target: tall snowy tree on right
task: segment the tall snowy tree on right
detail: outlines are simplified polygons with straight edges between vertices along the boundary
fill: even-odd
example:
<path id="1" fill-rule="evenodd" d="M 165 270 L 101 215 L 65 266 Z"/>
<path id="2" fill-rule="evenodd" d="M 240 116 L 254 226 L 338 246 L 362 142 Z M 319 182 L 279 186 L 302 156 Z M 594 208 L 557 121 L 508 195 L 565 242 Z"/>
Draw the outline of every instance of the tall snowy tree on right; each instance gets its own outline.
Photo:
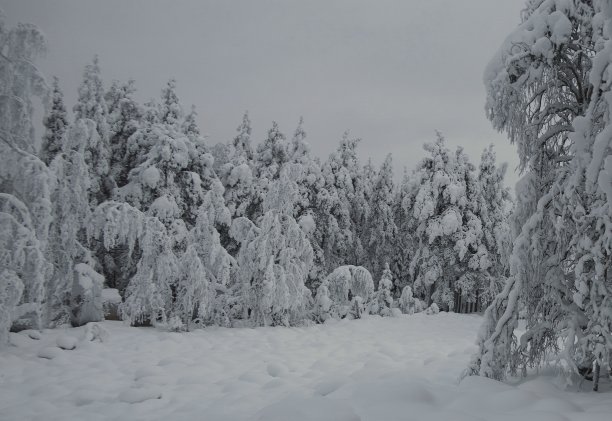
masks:
<path id="1" fill-rule="evenodd" d="M 612 5 L 610 1 L 569 1 L 541 0 L 528 2 L 520 25 L 507 39 L 486 70 L 485 81 L 488 93 L 487 114 L 496 129 L 506 131 L 511 141 L 517 144 L 524 176 L 517 185 L 517 203 L 513 217 L 515 238 L 510 259 L 510 275 L 502 291 L 487 309 L 479 337 L 479 349 L 466 373 L 499 379 L 538 366 L 554 357 L 571 373 L 583 372 L 591 367 L 609 369 L 612 346 L 612 273 L 610 269 L 612 248 L 612 127 L 610 119 L 612 47 L 611 43 Z M 526 319 L 526 331 L 517 342 L 514 334 L 520 309 Z"/>

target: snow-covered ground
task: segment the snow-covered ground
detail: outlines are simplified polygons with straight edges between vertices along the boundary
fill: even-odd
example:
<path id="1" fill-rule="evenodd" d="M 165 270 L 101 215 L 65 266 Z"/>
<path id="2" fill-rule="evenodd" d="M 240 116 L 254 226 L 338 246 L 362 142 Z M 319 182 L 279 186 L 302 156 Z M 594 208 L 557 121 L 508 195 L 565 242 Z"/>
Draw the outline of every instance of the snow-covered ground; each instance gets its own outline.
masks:
<path id="1" fill-rule="evenodd" d="M 30 338 L 27 332 L 10 335 L 13 346 L 0 350 L 0 420 L 7 420 L 240 420 L 293 421 L 404 420 L 451 421 L 474 420 L 569 420 L 610 421 L 612 412 L 612 393 L 563 392 L 553 377 L 540 376 L 513 386 L 481 378 L 469 378 L 458 384 L 458 378 L 474 349 L 473 340 L 481 320 L 478 316 L 441 313 L 430 316 L 420 314 L 395 318 L 372 317 L 304 328 L 206 329 L 188 333 L 171 333 L 148 328 L 131 328 L 116 322 L 100 323 L 109 334 L 103 342 L 83 340 L 86 328 L 47 330 L 37 339 Z"/>

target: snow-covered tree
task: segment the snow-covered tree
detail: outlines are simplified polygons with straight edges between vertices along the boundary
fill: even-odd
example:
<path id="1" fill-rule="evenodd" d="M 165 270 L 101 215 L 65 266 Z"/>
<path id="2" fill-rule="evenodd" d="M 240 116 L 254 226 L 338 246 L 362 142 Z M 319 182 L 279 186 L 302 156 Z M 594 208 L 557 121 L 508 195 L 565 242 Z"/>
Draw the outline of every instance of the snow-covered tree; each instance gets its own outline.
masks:
<path id="1" fill-rule="evenodd" d="M 300 168 L 299 177 L 296 181 L 298 188 L 297 199 L 294 205 L 294 215 L 305 233 L 313 249 L 313 264 L 306 284 L 313 293 L 315 291 L 326 272 L 324 262 L 324 254 L 321 246 L 322 242 L 322 232 L 317 229 L 317 223 L 327 217 L 319 202 L 319 194 L 324 187 L 324 182 L 319 161 L 312 156 L 310 146 L 306 140 L 306 133 L 303 127 L 303 119 L 300 118 L 298 125 L 288 147 L 289 162 Z"/>
<path id="2" fill-rule="evenodd" d="M 167 322 L 173 303 L 173 290 L 176 286 L 180 277 L 179 260 L 172 250 L 175 239 L 169 236 L 166 228 L 158 218 L 145 215 L 140 211 L 126 203 L 108 201 L 100 205 L 95 211 L 88 227 L 88 235 L 90 239 L 98 241 L 109 251 L 123 244 L 127 249 L 130 256 L 136 251 L 136 246 L 140 250 L 134 276 L 130 279 L 125 291 L 124 300 L 120 307 L 122 318 L 132 324 Z"/>
<path id="3" fill-rule="evenodd" d="M 46 98 L 47 87 L 43 76 L 35 65 L 36 60 L 44 51 L 46 47 L 44 36 L 35 25 L 21 23 L 9 29 L 4 16 L 0 11 L 0 48 L 2 55 L 0 62 L 0 257 L 0 309 L 0 341 L 6 341 L 9 328 L 41 328 L 43 316 L 43 303 L 45 296 L 45 279 L 50 271 L 50 266 L 45 257 L 51 213 L 50 190 L 52 176 L 47 167 L 35 154 L 38 150 L 32 119 L 33 109 L 32 97 Z"/>
<path id="4" fill-rule="evenodd" d="M 97 136 L 95 123 L 90 120 L 79 119 L 70 127 L 67 136 L 63 138 L 62 150 L 52 162 L 50 168 L 54 175 L 56 182 L 51 195 L 53 218 L 50 228 L 49 241 L 47 252 L 48 259 L 54 266 L 53 274 L 48 281 L 46 302 L 47 310 L 47 325 L 54 326 L 66 323 L 70 320 L 74 270 L 75 264 L 93 264 L 86 239 L 85 228 L 90 216 L 90 209 L 88 199 L 90 184 L 88 168 L 84 156 L 84 150 L 90 136 Z"/>
<path id="5" fill-rule="evenodd" d="M 398 230 L 395 222 L 393 209 L 394 201 L 394 191 L 392 161 L 390 153 L 383 163 L 378 173 L 374 182 L 372 195 L 370 203 L 370 214 L 367 223 L 367 241 L 366 245 L 368 266 L 374 278 L 379 280 L 391 258 Z"/>
<path id="6" fill-rule="evenodd" d="M 92 120 L 96 125 L 97 136 L 89 136 L 89 142 L 85 148 L 85 159 L 89 169 L 91 183 L 90 192 L 90 202 L 93 207 L 109 199 L 115 186 L 115 182 L 110 175 L 110 163 L 111 155 L 110 134 L 107 119 L 108 110 L 100 70 L 98 57 L 96 55 L 91 64 L 86 65 L 83 75 L 83 80 L 78 89 L 78 100 L 73 109 L 75 120 L 82 119 Z"/>
<path id="7" fill-rule="evenodd" d="M 253 153 L 250 141 L 251 131 L 251 124 L 247 113 L 245 113 L 242 122 L 237 129 L 237 134 L 229 147 L 229 155 L 226 162 L 220 168 L 218 174 L 225 188 L 225 197 L 226 203 L 233 217 L 247 216 L 251 215 L 254 191 L 253 180 Z"/>
<path id="8" fill-rule="evenodd" d="M 485 312 L 485 320 L 479 338 L 479 350 L 467 372 L 500 379 L 510 372 L 540 364 L 553 352 L 557 353 L 560 341 L 568 345 L 573 343 L 579 314 L 571 302 L 573 293 L 573 252 L 568 246 L 572 237 L 568 224 L 572 225 L 572 217 L 567 218 L 565 198 L 560 198 L 567 172 L 576 158 L 573 149 L 574 140 L 570 133 L 576 129 L 575 122 L 586 113 L 595 89 L 589 78 L 594 53 L 601 48 L 603 20 L 596 12 L 603 3 L 579 0 L 568 2 L 544 1 L 528 2 L 521 24 L 511 33 L 485 71 L 487 94 L 487 114 L 494 127 L 507 132 L 511 141 L 517 144 L 521 166 L 525 174 L 517 186 L 517 202 L 513 218 L 515 238 L 510 262 L 510 275 L 504 288 Z M 519 306 L 524 306 L 528 330 L 517 344 L 513 334 L 517 322 Z"/>
<path id="9" fill-rule="evenodd" d="M 244 317 L 250 319 L 254 325 L 287 325 L 296 323 L 305 318 L 305 311 L 311 299 L 310 291 L 305 287 L 304 283 L 312 265 L 312 248 L 300 226 L 292 216 L 297 188 L 295 181 L 295 167 L 287 166 L 282 170 L 278 179 L 273 182 L 263 204 L 264 214 L 256 225 L 243 216 L 233 221 L 231 235 L 242 244 L 237 257 L 239 269 L 239 277 L 242 287 L 240 292 Z"/>
<path id="10" fill-rule="evenodd" d="M 474 294 L 477 290 L 477 281 L 482 271 L 487 265 L 486 252 L 481 246 L 482 227 L 478 217 L 474 214 L 476 186 L 473 166 L 469 162 L 460 147 L 454 155 L 446 148 L 444 138 L 438 133 L 437 142 L 423 146 L 431 154 L 419 164 L 415 176 L 418 187 L 413 190 L 411 199 L 414 235 L 416 241 L 415 252 L 411 262 L 411 275 L 414 280 L 414 292 L 426 300 L 432 300 L 443 306 L 452 310 L 455 304 L 455 291 L 463 289 L 462 294 Z"/>
<path id="11" fill-rule="evenodd" d="M 105 96 L 108 112 L 107 118 L 109 129 L 109 139 L 111 151 L 110 162 L 110 174 L 118 187 L 125 185 L 128 180 L 128 173 L 135 167 L 138 162 L 128 151 L 128 140 L 140 127 L 142 116 L 142 111 L 141 107 L 134 98 L 136 90 L 134 81 L 130 80 L 126 83 L 122 83 L 114 81 Z"/>
<path id="12" fill-rule="evenodd" d="M 388 264 L 385 264 L 385 267 L 378 285 L 373 302 L 371 306 L 371 313 L 383 316 L 391 316 L 394 300 L 392 294 L 393 280 L 393 276 Z"/>
<path id="13" fill-rule="evenodd" d="M 487 272 L 488 282 L 484 283 L 481 296 L 483 303 L 488 304 L 502 290 L 504 281 L 508 275 L 509 266 L 508 262 L 511 249 L 510 213 L 512 209 L 512 202 L 508 188 L 504 184 L 504 178 L 506 170 L 506 165 L 497 166 L 495 153 L 492 144 L 482 152 L 478 175 L 479 193 L 478 214 L 482 223 L 483 236 L 482 240 L 484 246 L 487 250 L 487 257 L 490 262 Z"/>
<path id="14" fill-rule="evenodd" d="M 317 229 L 321 234 L 317 236 L 322 239 L 321 247 L 323 251 L 325 264 L 328 273 L 340 266 L 351 262 L 355 256 L 362 255 L 361 243 L 356 236 L 356 232 L 351 219 L 352 205 L 355 200 L 355 187 L 354 182 L 359 173 L 359 168 L 356 150 L 359 139 L 351 139 L 346 131 L 337 150 L 330 155 L 327 161 L 323 164 L 322 171 L 325 183 L 324 188 L 319 194 L 319 202 L 324 214 L 322 218 L 317 221 Z"/>
<path id="15" fill-rule="evenodd" d="M 58 79 L 54 76 L 51 95 L 51 104 L 47 114 L 44 119 L 45 134 L 44 134 L 40 152 L 40 156 L 43 161 L 48 166 L 56 155 L 61 152 L 68 125 L 66 110 L 63 99 L 63 94 L 60 88 Z"/>
<path id="16" fill-rule="evenodd" d="M 225 205 L 223 198 L 223 185 L 217 180 L 213 185 L 211 190 L 207 192 L 202 205 L 199 210 L 195 226 L 191 231 L 188 240 L 188 249 L 193 248 L 197 254 L 209 287 L 206 306 L 199 315 L 202 321 L 206 323 L 228 326 L 230 322 L 229 307 L 234 296 L 230 286 L 231 274 L 235 265 L 235 261 L 222 245 L 220 235 L 217 227 L 228 229 L 231 223 L 230 211 Z"/>
<path id="17" fill-rule="evenodd" d="M 405 168 L 401 184 L 395 195 L 394 204 L 394 218 L 397 229 L 397 235 L 394 244 L 394 248 L 390 258 L 390 266 L 395 276 L 394 283 L 394 296 L 401 296 L 406 286 L 412 285 L 412 279 L 410 269 L 410 262 L 415 252 L 415 248 L 418 244 L 413 238 L 412 204 L 411 199 L 414 195 L 412 191 L 418 187 L 415 182 L 416 177 L 409 177 L 409 174 Z"/>
<path id="18" fill-rule="evenodd" d="M 130 138 L 130 142 L 134 141 L 139 145 L 135 149 L 143 152 L 149 147 L 141 163 L 130 172 L 128 184 L 117 190 L 115 198 L 129 203 L 142 211 L 158 218 L 169 228 L 173 226 L 178 229 L 177 236 L 187 232 L 180 228 L 181 223 L 188 228 L 193 227 L 198 211 L 207 189 L 216 177 L 212 169 L 213 158 L 181 131 L 181 109 L 174 89 L 175 85 L 172 79 L 162 91 L 162 103 L 159 107 L 160 122 L 146 124 Z"/>

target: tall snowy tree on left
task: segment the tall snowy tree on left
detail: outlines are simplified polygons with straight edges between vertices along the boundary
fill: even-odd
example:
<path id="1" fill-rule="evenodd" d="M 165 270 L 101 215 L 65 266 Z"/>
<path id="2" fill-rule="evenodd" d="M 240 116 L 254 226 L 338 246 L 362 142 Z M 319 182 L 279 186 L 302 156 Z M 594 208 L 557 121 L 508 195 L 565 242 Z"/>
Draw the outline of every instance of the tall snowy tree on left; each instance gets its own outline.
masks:
<path id="1" fill-rule="evenodd" d="M 40 327 L 43 319 L 43 303 L 45 295 L 45 278 L 51 268 L 45 257 L 45 251 L 51 219 L 50 189 L 51 175 L 46 165 L 35 154 L 38 149 L 32 122 L 33 108 L 32 97 L 46 98 L 47 88 L 44 77 L 34 64 L 37 58 L 45 51 L 46 43 L 43 35 L 35 25 L 21 23 L 12 28 L 7 27 L 4 14 L 0 10 L 0 280 L 0 343 L 6 342 L 9 328 Z"/>

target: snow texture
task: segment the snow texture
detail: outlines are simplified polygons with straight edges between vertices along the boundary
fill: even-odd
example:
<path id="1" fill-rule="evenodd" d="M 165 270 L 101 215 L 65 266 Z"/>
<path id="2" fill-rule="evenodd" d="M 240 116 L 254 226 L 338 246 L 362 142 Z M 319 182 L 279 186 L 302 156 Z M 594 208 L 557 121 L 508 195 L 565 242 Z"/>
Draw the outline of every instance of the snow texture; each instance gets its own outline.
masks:
<path id="1" fill-rule="evenodd" d="M 457 378 L 474 350 L 473 339 L 482 317 L 441 312 L 431 316 L 420 314 L 390 318 L 371 316 L 356 320 L 337 321 L 309 327 L 289 328 L 213 328 L 178 334 L 151 329 L 131 328 L 119 322 L 105 322 L 72 329 L 44 330 L 39 341 L 30 339 L 26 333 L 12 334 L 24 339 L 0 353 L 0 412 L 6 420 L 48 420 L 85 419 L 94 421 L 111 419 L 184 420 L 202 419 L 219 421 L 292 420 L 376 421 L 405 420 L 521 420 L 608 421 L 612 410 L 609 385 L 600 393 L 565 391 L 546 372 L 513 385 L 479 377 L 468 377 L 458 385 Z M 54 346 L 59 338 L 82 336 L 92 325 L 111 333 L 105 342 L 80 342 L 75 350 L 66 351 Z"/>

